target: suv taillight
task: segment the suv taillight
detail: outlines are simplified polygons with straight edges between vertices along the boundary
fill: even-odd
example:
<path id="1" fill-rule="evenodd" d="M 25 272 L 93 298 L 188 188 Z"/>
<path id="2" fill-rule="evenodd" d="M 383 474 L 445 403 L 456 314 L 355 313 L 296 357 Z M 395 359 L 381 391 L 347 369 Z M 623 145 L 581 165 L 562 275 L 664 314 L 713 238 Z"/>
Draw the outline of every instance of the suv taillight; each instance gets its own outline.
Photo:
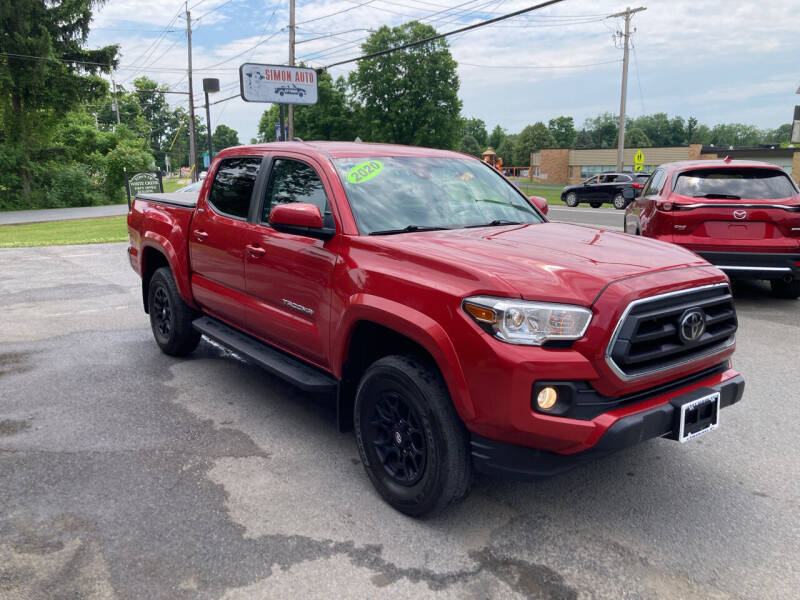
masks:
<path id="1" fill-rule="evenodd" d="M 636 189 L 641 189 L 643 186 L 643 184 L 639 183 L 633 183 L 632 186 Z"/>
<path id="2" fill-rule="evenodd" d="M 673 203 L 668 201 L 658 201 L 657 200 L 656 205 L 657 210 L 666 211 L 664 212 L 672 211 L 673 207 Z"/>

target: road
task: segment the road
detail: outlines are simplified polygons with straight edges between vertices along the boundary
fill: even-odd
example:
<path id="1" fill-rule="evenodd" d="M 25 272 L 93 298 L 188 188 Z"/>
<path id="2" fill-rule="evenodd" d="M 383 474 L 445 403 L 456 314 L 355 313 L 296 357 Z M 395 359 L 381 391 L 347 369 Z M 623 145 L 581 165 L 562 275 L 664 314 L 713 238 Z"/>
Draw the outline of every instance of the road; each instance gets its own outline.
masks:
<path id="1" fill-rule="evenodd" d="M 109 205 L 52 209 L 9 211 L 0 212 L 0 226 L 4 225 L 67 220 L 116 216 L 125 215 L 128 209 L 126 204 L 119 205 Z"/>
<path id="2" fill-rule="evenodd" d="M 91 598 L 151 599 L 214 598 L 513 598 L 641 600 L 671 598 L 794 599 L 800 586 L 800 475 L 796 458 L 800 427 L 798 346 L 800 302 L 773 300 L 761 284 L 736 287 L 740 332 L 735 364 L 748 380 L 744 401 L 722 413 L 720 430 L 686 445 L 659 439 L 547 481 L 520 483 L 479 478 L 469 499 L 439 518 L 417 522 L 391 510 L 376 496 L 361 467 L 353 436 L 336 432 L 334 409 L 302 394 L 207 341 L 189 358 L 178 360 L 161 354 L 152 340 L 136 277 L 126 262 L 124 243 L 103 245 L 0 250 L 0 599 Z"/>
<path id="3" fill-rule="evenodd" d="M 618 210 L 611 208 L 601 208 L 595 209 L 582 205 L 577 207 L 571 208 L 563 206 L 549 206 L 548 217 L 554 221 L 567 222 L 579 224 L 595 226 L 622 231 L 623 229 L 623 219 L 624 211 Z"/>

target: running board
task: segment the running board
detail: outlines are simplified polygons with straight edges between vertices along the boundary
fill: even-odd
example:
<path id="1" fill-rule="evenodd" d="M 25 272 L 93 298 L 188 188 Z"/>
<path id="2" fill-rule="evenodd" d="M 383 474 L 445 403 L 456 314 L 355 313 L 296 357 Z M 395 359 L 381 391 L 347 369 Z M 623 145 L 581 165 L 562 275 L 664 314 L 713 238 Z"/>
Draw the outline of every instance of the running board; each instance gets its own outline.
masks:
<path id="1" fill-rule="evenodd" d="M 337 390 L 338 382 L 334 377 L 319 370 L 215 319 L 207 316 L 203 316 L 193 321 L 192 326 L 199 332 L 224 346 L 256 363 L 270 373 L 285 380 L 299 388 L 307 392 L 318 394 L 334 394 Z"/>

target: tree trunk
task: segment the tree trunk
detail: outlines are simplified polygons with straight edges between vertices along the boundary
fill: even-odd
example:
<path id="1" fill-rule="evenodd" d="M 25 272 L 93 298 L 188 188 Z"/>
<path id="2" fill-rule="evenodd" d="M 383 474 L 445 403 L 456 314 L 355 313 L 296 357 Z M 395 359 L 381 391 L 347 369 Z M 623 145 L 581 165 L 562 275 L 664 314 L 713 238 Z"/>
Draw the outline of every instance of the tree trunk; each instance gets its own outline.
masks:
<path id="1" fill-rule="evenodd" d="M 25 125 L 22 107 L 22 99 L 19 93 L 15 91 L 12 94 L 11 102 L 13 115 L 16 122 L 16 126 L 12 125 L 12 131 L 11 140 L 13 144 L 24 146 L 26 138 L 24 129 Z M 29 167 L 27 153 L 24 151 L 17 169 L 22 182 L 22 193 L 24 198 L 27 199 L 31 196 L 32 178 L 32 174 Z"/>

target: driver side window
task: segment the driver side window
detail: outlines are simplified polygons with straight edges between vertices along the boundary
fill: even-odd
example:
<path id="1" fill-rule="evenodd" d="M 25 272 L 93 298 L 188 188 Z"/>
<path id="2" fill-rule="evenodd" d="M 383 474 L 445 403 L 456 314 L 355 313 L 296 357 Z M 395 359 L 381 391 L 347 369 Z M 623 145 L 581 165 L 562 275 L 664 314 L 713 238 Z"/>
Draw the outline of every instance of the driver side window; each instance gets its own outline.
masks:
<path id="1" fill-rule="evenodd" d="M 261 222 L 268 223 L 271 209 L 280 204 L 296 202 L 313 204 L 317 206 L 322 214 L 327 226 L 332 226 L 328 223 L 331 210 L 322 182 L 313 167 L 298 161 L 287 159 L 274 159 L 266 191 L 266 195 L 261 218 Z"/>

